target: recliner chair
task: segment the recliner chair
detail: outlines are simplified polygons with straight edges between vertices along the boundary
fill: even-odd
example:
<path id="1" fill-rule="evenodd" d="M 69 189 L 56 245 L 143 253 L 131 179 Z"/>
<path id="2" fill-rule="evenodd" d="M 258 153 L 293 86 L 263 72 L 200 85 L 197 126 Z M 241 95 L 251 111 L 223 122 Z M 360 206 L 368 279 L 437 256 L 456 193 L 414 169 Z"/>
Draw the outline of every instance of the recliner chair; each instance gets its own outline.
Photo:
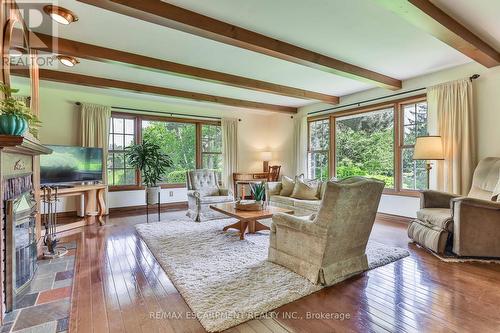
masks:
<path id="1" fill-rule="evenodd" d="M 444 254 L 448 249 L 458 256 L 465 257 L 500 257 L 500 204 L 494 192 L 498 188 L 500 173 L 500 157 L 489 157 L 480 161 L 474 172 L 472 186 L 468 196 L 464 197 L 447 193 L 429 190 L 421 192 L 421 208 L 417 213 L 417 218 L 411 222 L 408 228 L 408 236 L 415 242 L 439 254 Z"/>

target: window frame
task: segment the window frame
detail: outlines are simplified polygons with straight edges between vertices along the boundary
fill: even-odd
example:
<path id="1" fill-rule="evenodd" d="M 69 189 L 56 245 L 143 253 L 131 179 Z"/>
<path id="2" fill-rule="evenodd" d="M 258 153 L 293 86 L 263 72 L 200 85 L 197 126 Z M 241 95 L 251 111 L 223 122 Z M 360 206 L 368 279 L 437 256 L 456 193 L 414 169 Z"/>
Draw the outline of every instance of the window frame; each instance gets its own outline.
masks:
<path id="1" fill-rule="evenodd" d="M 195 142 L 195 164 L 196 168 L 201 168 L 202 164 L 201 139 L 201 129 L 202 125 L 212 125 L 221 126 L 221 121 L 200 119 L 193 119 L 164 116 L 158 116 L 132 113 L 111 111 L 111 117 L 135 119 L 135 143 L 142 143 L 142 120 L 149 121 L 173 122 L 194 124 L 196 126 L 195 131 L 196 135 Z M 142 177 L 140 171 L 136 170 L 136 185 L 109 185 L 108 187 L 110 192 L 119 191 L 141 190 L 145 189 L 145 186 L 141 185 L 142 181 Z M 186 183 L 178 183 L 176 184 L 160 184 L 161 189 L 180 188 L 186 188 Z M 106 173 L 107 171 L 107 162 L 106 160 Z"/>
<path id="2" fill-rule="evenodd" d="M 382 104 L 358 110 L 357 109 L 351 112 L 341 113 L 340 112 L 333 115 L 331 115 L 331 142 L 333 148 L 331 149 L 333 158 L 329 167 L 333 167 L 333 175 L 336 175 L 336 164 L 337 160 L 336 149 L 336 122 L 337 118 L 342 118 L 346 116 L 358 116 L 387 109 L 393 109 L 393 155 L 394 177 L 394 187 L 390 188 L 384 187 L 384 194 L 393 194 L 397 193 L 399 188 L 398 181 L 399 176 L 397 173 L 397 160 L 396 155 L 398 155 L 398 147 L 396 139 L 398 135 L 397 132 L 398 110 L 394 103 L 390 103 L 388 104 Z"/>
<path id="3" fill-rule="evenodd" d="M 206 155 L 220 155 L 222 158 L 222 141 L 221 143 L 221 147 L 220 152 L 218 151 L 203 151 L 203 145 L 202 147 L 203 137 L 203 126 L 219 126 L 220 128 L 220 125 L 216 125 L 212 124 L 202 123 L 199 127 L 200 135 L 199 133 L 200 139 L 197 143 L 199 142 L 199 146 L 200 146 L 199 150 L 200 154 L 200 165 L 203 169 L 203 156 Z M 222 138 L 222 131 L 221 134 L 221 140 Z"/>
<path id="4" fill-rule="evenodd" d="M 138 125 L 136 117 L 134 115 L 122 113 L 118 114 L 118 113 L 114 114 L 112 113 L 110 120 L 110 127 L 113 121 L 113 118 L 130 119 L 134 120 L 134 143 L 138 142 L 137 141 L 137 137 Z M 136 189 L 137 185 L 137 180 L 140 175 L 139 171 L 135 169 L 135 174 L 136 184 L 118 185 L 109 185 L 108 188 L 110 190 L 115 188 L 119 188 L 123 190 L 131 190 Z M 119 152 L 123 152 L 121 151 L 115 151 L 114 149 L 110 150 L 108 148 L 108 156 L 113 153 Z M 108 172 L 107 161 L 105 161 L 106 169 L 106 173 Z M 109 133 L 109 137 L 113 133 L 110 128 Z M 114 143 L 113 146 L 114 148 Z"/>
<path id="5" fill-rule="evenodd" d="M 420 190 L 402 189 L 402 153 L 405 146 L 404 143 L 404 124 L 403 105 L 422 102 L 427 100 L 426 94 L 419 94 L 419 95 L 398 99 L 386 102 L 379 103 L 361 107 L 352 108 L 324 115 L 308 117 L 308 154 L 309 152 L 309 127 L 310 122 L 326 119 L 329 119 L 330 132 L 329 159 L 329 177 L 336 175 L 336 144 L 335 140 L 336 136 L 336 118 L 353 115 L 357 115 L 393 107 L 394 114 L 394 189 L 385 188 L 383 194 L 416 197 L 420 196 Z"/>
<path id="6" fill-rule="evenodd" d="M 328 117 L 319 118 L 310 120 L 308 118 L 307 127 L 307 175 L 309 175 L 309 158 L 310 154 L 319 153 L 327 153 L 328 162 L 328 166 L 327 179 L 331 178 L 330 177 L 331 171 L 330 167 L 331 153 L 331 124 L 332 126 L 331 119 Z M 329 128 L 328 135 L 328 148 L 325 150 L 311 150 L 311 125 L 315 122 L 321 121 L 325 121 L 327 119 Z"/>
<path id="7" fill-rule="evenodd" d="M 403 189 L 403 153 L 404 149 L 409 149 L 414 148 L 415 144 L 410 145 L 404 143 L 404 106 L 411 104 L 417 104 L 423 102 L 428 102 L 425 94 L 424 97 L 410 98 L 402 101 L 398 103 L 399 110 L 398 111 L 400 119 L 399 124 L 398 150 L 398 155 L 399 163 L 398 167 L 399 179 L 399 194 L 409 196 L 419 196 L 421 191 L 417 189 Z M 427 124 L 429 124 L 429 120 L 428 107 L 427 110 Z"/>

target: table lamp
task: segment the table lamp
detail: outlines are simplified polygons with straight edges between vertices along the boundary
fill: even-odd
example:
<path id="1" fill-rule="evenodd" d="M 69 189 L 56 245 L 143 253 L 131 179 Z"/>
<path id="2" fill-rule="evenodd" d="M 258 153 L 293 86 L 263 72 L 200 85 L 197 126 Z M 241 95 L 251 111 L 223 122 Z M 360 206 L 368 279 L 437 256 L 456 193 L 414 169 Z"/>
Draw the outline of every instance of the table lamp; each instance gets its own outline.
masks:
<path id="1" fill-rule="evenodd" d="M 439 136 L 422 136 L 416 138 L 416 142 L 414 148 L 413 160 L 426 160 L 427 182 L 427 190 L 430 186 L 430 171 L 432 167 L 429 161 L 432 160 L 444 160 L 443 150 L 442 143 L 442 138 Z"/>
<path id="2" fill-rule="evenodd" d="M 268 172 L 269 170 L 269 161 L 271 161 L 272 157 L 272 152 L 268 151 L 267 151 L 261 153 L 261 158 L 263 161 L 263 172 Z"/>

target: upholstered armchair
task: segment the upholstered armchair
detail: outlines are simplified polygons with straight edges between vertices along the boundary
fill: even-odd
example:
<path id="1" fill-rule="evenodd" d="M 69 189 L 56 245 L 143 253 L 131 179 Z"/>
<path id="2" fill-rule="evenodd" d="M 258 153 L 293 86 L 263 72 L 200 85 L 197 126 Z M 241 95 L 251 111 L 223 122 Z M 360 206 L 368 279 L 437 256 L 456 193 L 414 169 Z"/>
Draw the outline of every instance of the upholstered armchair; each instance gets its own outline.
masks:
<path id="1" fill-rule="evenodd" d="M 353 177 L 337 182 L 327 182 L 324 196 L 318 213 L 302 217 L 281 213 L 275 215 L 272 220 L 268 260 L 288 268 L 316 284 L 331 285 L 368 269 L 368 264 L 365 252 L 367 243 L 373 226 L 384 185 L 382 181 L 360 177 Z"/>
<path id="2" fill-rule="evenodd" d="M 408 230 L 408 236 L 415 242 L 439 254 L 443 254 L 449 250 L 458 256 L 465 257 L 500 257 L 500 200 L 498 199 L 500 166 L 500 157 L 489 157 L 480 161 L 474 172 L 471 190 L 466 197 L 430 190 L 421 192 L 421 208 L 417 213 L 417 218 L 410 223 Z"/>
<path id="3" fill-rule="evenodd" d="M 187 215 L 192 218 L 197 222 L 204 220 L 228 217 L 209 208 L 210 205 L 220 203 L 229 202 L 233 202 L 233 195 L 231 191 L 227 189 L 220 188 L 217 174 L 214 170 L 202 169 L 187 171 L 188 209 Z"/>

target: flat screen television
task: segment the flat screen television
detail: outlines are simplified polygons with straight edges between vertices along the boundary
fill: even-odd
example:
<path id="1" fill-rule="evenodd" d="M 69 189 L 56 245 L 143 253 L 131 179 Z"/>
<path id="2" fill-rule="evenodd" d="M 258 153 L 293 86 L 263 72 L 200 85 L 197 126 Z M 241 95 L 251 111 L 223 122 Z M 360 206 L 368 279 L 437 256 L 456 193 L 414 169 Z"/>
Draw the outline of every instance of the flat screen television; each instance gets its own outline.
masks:
<path id="1" fill-rule="evenodd" d="M 103 162 L 103 155 L 102 148 L 90 148 L 74 146 L 50 145 L 46 146 L 54 151 L 48 155 L 41 155 L 40 160 L 40 175 L 42 184 L 53 184 L 70 183 L 94 181 L 98 181 L 102 180 Z"/>

